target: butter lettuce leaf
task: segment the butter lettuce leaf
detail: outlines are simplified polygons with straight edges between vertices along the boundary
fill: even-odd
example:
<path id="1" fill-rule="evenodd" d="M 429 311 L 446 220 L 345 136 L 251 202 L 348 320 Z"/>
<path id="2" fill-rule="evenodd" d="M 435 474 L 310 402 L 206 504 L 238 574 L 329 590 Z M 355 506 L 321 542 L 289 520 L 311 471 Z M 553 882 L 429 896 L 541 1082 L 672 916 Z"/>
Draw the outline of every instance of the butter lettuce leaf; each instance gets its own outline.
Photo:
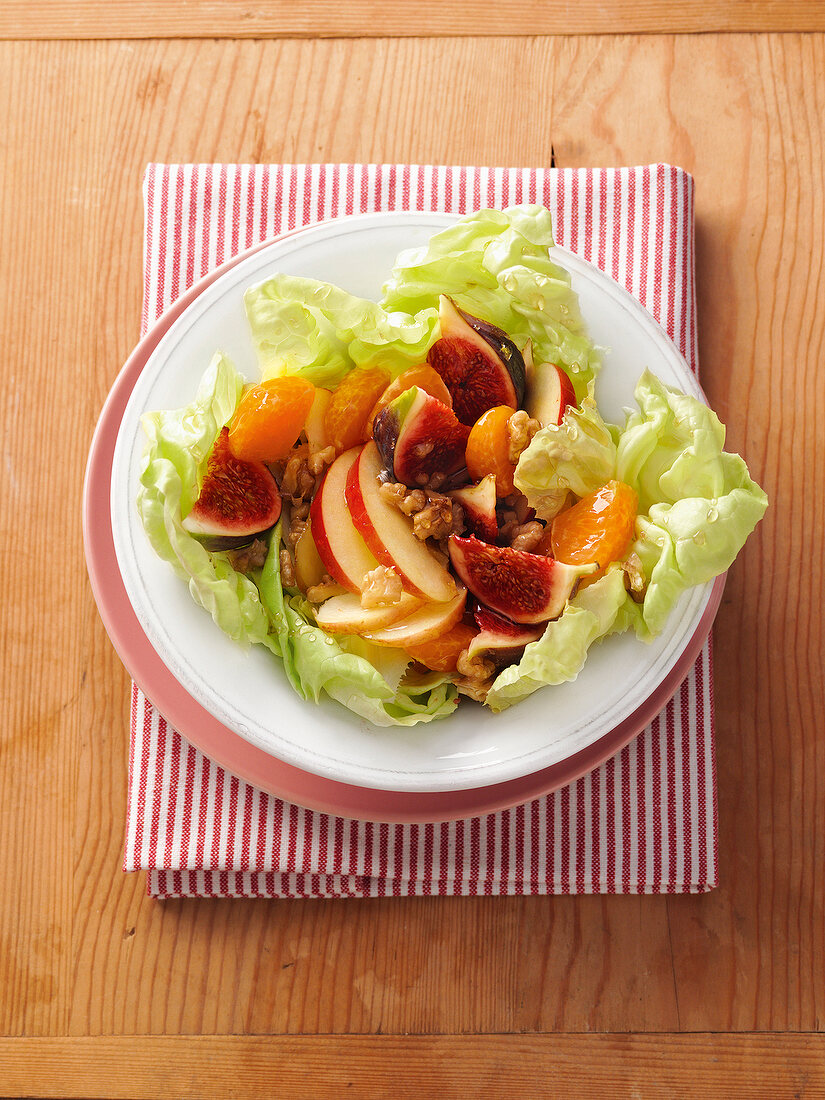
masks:
<path id="1" fill-rule="evenodd" d="M 623 428 L 605 424 L 596 406 L 591 387 L 579 410 L 569 408 L 561 425 L 539 431 L 519 461 L 514 482 L 542 518 L 552 518 L 569 489 L 581 497 L 615 478 L 633 487 L 639 496 L 639 512 L 629 553 L 638 554 L 647 585 L 643 603 L 637 610 L 630 600 L 619 617 L 624 625 L 632 624 L 640 637 L 648 639 L 660 632 L 683 591 L 726 572 L 765 511 L 768 497 L 750 476 L 743 458 L 724 451 L 725 431 L 715 414 L 701 400 L 666 387 L 650 372 L 642 374 L 634 392 L 638 410 L 628 412 Z"/>
<path id="2" fill-rule="evenodd" d="M 551 259 L 550 252 L 554 245 L 550 212 L 541 205 L 524 204 L 501 211 L 487 209 L 465 216 L 459 222 L 433 235 L 424 247 L 402 251 L 384 288 L 383 307 L 415 314 L 437 307 L 440 293 L 452 297 L 461 308 L 498 326 L 523 349 L 530 340 L 534 362 L 555 362 L 567 371 L 580 399 L 600 365 L 600 355 L 589 339 L 568 272 Z"/>
<path id="3" fill-rule="evenodd" d="M 570 492 L 582 497 L 600 488 L 615 476 L 617 462 L 616 429 L 605 423 L 598 410 L 594 395 L 594 385 L 591 381 L 579 407 L 569 407 L 561 424 L 541 429 L 521 457 L 514 478 L 515 485 L 527 498 L 540 519 L 551 520 L 561 508 Z"/>
<path id="4" fill-rule="evenodd" d="M 550 258 L 553 239 L 549 212 L 543 207 L 525 204 L 504 211 L 486 210 L 464 217 L 454 225 L 434 235 L 424 248 L 401 252 L 377 305 L 325 282 L 279 274 L 246 291 L 245 308 L 263 378 L 293 372 L 318 385 L 333 389 L 353 367 L 383 366 L 393 377 L 421 361 L 440 334 L 438 319 L 439 295 L 448 294 L 464 309 L 502 328 L 522 349 L 530 341 L 534 360 L 556 362 L 568 371 L 580 398 L 599 366 L 599 354 L 589 340 L 567 272 Z"/>
<path id="5" fill-rule="evenodd" d="M 436 337 L 437 309 L 422 310 L 416 317 L 400 311 L 388 311 L 374 302 L 352 295 L 333 285 L 305 278 L 279 274 L 246 291 L 245 308 L 263 379 L 283 374 L 297 374 L 318 386 L 334 388 L 350 370 L 357 366 L 382 366 L 393 376 L 425 359 L 427 350 Z"/>

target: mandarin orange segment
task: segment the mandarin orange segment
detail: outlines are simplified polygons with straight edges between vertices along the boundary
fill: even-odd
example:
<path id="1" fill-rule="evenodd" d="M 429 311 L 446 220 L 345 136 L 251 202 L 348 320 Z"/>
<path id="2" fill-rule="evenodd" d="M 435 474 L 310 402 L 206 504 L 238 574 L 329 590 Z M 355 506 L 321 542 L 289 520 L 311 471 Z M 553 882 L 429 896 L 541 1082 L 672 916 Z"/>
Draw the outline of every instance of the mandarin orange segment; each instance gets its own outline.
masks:
<path id="1" fill-rule="evenodd" d="M 440 375 L 429 365 L 423 364 L 407 369 L 388 385 L 371 410 L 367 422 L 366 431 L 371 437 L 375 419 L 381 410 L 395 398 L 412 387 L 418 387 L 452 409 L 452 397 Z"/>
<path id="2" fill-rule="evenodd" d="M 236 458 L 251 461 L 274 462 L 285 457 L 301 434 L 315 394 L 315 387 L 304 379 L 290 376 L 280 376 L 250 387 L 244 392 L 229 428 L 229 449 Z"/>
<path id="3" fill-rule="evenodd" d="M 443 635 L 432 640 L 406 650 L 413 659 L 434 671 L 443 672 L 450 672 L 455 670 L 459 655 L 468 647 L 475 636 L 479 633 L 478 629 L 463 623 L 459 623 Z"/>
<path id="4" fill-rule="evenodd" d="M 469 435 L 466 450 L 466 465 L 472 480 L 479 481 L 489 474 L 495 475 L 497 497 L 506 497 L 514 491 L 513 477 L 516 466 L 510 462 L 509 455 L 510 444 L 507 424 L 515 410 L 508 406 L 503 405 L 494 407 L 483 413 L 473 426 Z"/>
<path id="5" fill-rule="evenodd" d="M 355 368 L 348 373 L 333 393 L 325 414 L 326 435 L 340 453 L 370 438 L 366 428 L 368 418 L 377 400 L 385 390 L 390 380 L 390 373 L 382 368 Z"/>
<path id="6" fill-rule="evenodd" d="M 612 562 L 623 560 L 632 539 L 637 512 L 638 500 L 635 490 L 626 484 L 613 480 L 557 515 L 551 525 L 551 544 L 553 555 L 556 559 L 567 564 L 579 565 L 597 561 L 600 568 L 597 572 L 581 579 L 580 586 L 592 583 L 601 577 Z"/>

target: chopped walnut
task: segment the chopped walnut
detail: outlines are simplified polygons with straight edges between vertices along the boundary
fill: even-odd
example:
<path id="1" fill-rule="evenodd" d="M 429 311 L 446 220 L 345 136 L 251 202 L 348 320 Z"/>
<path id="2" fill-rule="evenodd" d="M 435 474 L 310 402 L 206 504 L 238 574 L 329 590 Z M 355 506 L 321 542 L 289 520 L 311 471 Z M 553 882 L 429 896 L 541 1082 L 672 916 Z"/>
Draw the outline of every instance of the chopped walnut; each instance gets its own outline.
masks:
<path id="1" fill-rule="evenodd" d="M 268 551 L 267 543 L 260 539 L 255 539 L 250 545 L 225 552 L 231 567 L 239 573 L 246 573 L 263 567 Z"/>
<path id="2" fill-rule="evenodd" d="M 635 602 L 640 603 L 644 601 L 647 588 L 647 582 L 644 575 L 641 559 L 634 551 L 628 557 L 622 566 L 624 574 L 624 584 L 631 597 Z"/>
<path id="3" fill-rule="evenodd" d="M 533 552 L 540 542 L 544 534 L 545 529 L 543 525 L 537 521 L 530 521 L 516 526 L 510 545 L 515 550 Z"/>
<path id="4" fill-rule="evenodd" d="M 517 464 L 522 453 L 529 445 L 532 439 L 539 430 L 541 426 L 538 420 L 531 418 L 525 410 L 518 410 L 507 420 L 508 454 L 509 460 L 513 465 Z"/>
<path id="5" fill-rule="evenodd" d="M 294 449 L 287 460 L 280 484 L 280 490 L 283 496 L 291 496 L 295 502 L 310 499 L 314 494 L 316 486 L 316 479 L 308 467 L 308 447 L 304 444 Z"/>
<path id="6" fill-rule="evenodd" d="M 392 504 L 406 515 L 410 516 L 421 510 L 427 503 L 426 493 L 422 489 L 411 490 L 405 485 L 401 483 L 385 482 L 380 485 L 379 493 L 387 502 Z"/>
<path id="7" fill-rule="evenodd" d="M 459 691 L 478 702 L 484 703 L 495 676 L 495 667 L 492 662 L 485 659 L 479 655 L 470 658 L 468 649 L 464 649 L 459 656 L 456 665 L 457 676 L 453 679 Z"/>
<path id="8" fill-rule="evenodd" d="M 284 541 L 290 550 L 294 550 L 298 542 L 307 530 L 308 524 L 305 520 L 296 520 L 291 517 L 289 522 L 289 526 L 284 536 Z"/>
<path id="9" fill-rule="evenodd" d="M 331 445 L 321 450 L 310 453 L 307 460 L 307 467 L 310 473 L 315 477 L 322 473 L 326 467 L 330 465 L 336 457 L 337 453 L 336 448 Z"/>
<path id="10" fill-rule="evenodd" d="M 281 548 L 279 556 L 281 582 L 283 587 L 296 587 L 296 579 L 293 561 L 289 551 L 285 548 Z"/>
<path id="11" fill-rule="evenodd" d="M 447 537 L 450 533 L 459 533 L 463 528 L 463 512 L 449 497 L 429 489 L 411 489 L 400 483 L 387 482 L 381 485 L 380 494 L 389 503 L 395 506 L 404 514 L 413 518 L 413 529 L 416 536 L 423 541 L 429 538 L 437 540 Z"/>
<path id="12" fill-rule="evenodd" d="M 428 538 L 441 539 L 451 533 L 453 525 L 453 508 L 451 498 L 433 495 L 433 499 L 419 512 L 413 516 L 413 530 L 416 537 L 423 541 Z"/>
<path id="13" fill-rule="evenodd" d="M 385 607 L 397 604 L 400 600 L 403 592 L 401 579 L 395 568 L 379 565 L 373 570 L 367 573 L 365 579 L 365 585 L 361 593 L 361 608 Z"/>
<path id="14" fill-rule="evenodd" d="M 315 604 L 319 604 L 334 596 L 343 594 L 347 591 L 327 574 L 325 574 L 319 584 L 307 587 L 306 595 L 308 602 Z"/>

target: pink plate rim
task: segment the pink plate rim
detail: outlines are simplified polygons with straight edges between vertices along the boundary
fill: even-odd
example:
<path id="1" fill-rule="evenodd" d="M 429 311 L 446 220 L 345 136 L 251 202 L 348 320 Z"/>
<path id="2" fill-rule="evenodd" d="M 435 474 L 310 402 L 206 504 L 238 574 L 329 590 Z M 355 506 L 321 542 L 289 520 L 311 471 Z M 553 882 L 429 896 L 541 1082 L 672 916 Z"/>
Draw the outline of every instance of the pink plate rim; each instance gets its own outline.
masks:
<path id="1" fill-rule="evenodd" d="M 103 624 L 118 655 L 135 683 L 176 731 L 223 768 L 275 796 L 308 809 L 354 819 L 395 823 L 432 823 L 469 818 L 500 811 L 547 794 L 577 780 L 620 751 L 663 709 L 688 673 L 708 635 L 719 606 L 726 576 L 717 577 L 696 631 L 667 676 L 641 707 L 598 741 L 554 766 L 501 783 L 455 791 L 401 792 L 346 784 L 304 771 L 257 748 L 217 720 L 184 689 L 157 654 L 140 625 L 126 593 L 115 554 L 110 507 L 111 466 L 120 424 L 133 388 L 150 355 L 173 322 L 214 281 L 248 256 L 274 243 L 271 238 L 234 257 L 199 281 L 175 302 L 140 341 L 118 375 L 101 412 L 91 443 L 84 481 L 82 511 L 84 548 L 91 587 Z M 307 225 L 277 238 L 292 237 L 314 227 Z"/>

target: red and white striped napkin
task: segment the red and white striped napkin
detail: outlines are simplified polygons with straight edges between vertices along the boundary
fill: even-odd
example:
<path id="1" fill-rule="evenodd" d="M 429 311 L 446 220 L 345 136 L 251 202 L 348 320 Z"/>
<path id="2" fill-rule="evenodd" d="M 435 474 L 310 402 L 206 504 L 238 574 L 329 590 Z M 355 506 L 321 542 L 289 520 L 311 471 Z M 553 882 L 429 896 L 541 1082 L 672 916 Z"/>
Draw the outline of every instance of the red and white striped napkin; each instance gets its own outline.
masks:
<path id="1" fill-rule="evenodd" d="M 321 897 L 447 894 L 656 893 L 705 891 L 717 884 L 716 798 L 710 641 L 672 701 L 644 732 L 613 759 L 567 788 L 504 812 L 447 824 L 391 825 L 346 820 L 304 809 L 264 793 L 214 764 L 170 727 L 137 687 L 133 688 L 125 871 L 148 870 L 148 892 L 155 897 Z M 240 251 L 282 232 L 331 217 L 382 210 L 435 210 L 460 214 L 483 207 L 540 201 L 552 211 L 557 242 L 596 264 L 626 288 L 657 318 L 695 371 L 697 367 L 694 276 L 693 181 L 683 170 L 665 164 L 623 169 L 502 169 L 392 165 L 154 165 L 144 175 L 145 241 L 144 331 L 196 280 Z"/>

